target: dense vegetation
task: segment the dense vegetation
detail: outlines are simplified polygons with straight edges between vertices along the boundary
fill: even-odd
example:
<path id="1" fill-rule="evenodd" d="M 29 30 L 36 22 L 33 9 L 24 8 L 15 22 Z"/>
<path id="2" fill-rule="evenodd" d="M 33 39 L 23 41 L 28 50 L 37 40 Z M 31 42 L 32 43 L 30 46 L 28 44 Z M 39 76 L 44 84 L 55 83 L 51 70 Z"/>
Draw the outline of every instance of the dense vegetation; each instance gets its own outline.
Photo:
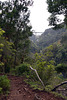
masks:
<path id="1" fill-rule="evenodd" d="M 67 1 L 65 0 L 47 0 L 48 8 L 48 12 L 51 14 L 49 18 L 49 25 L 54 26 L 55 29 L 65 27 L 63 26 L 67 27 Z M 57 16 L 61 16 L 62 14 L 64 16 L 63 21 L 60 19 L 61 18 Z"/>
<path id="2" fill-rule="evenodd" d="M 0 95 L 3 94 L 4 94 L 7 93 L 5 94 L 9 93 L 10 83 L 10 82 L 7 77 L 8 76 L 0 76 Z"/>
<path id="3" fill-rule="evenodd" d="M 47 29 L 46 28 L 45 32 L 44 32 L 39 36 L 32 35 L 32 37 L 30 39 L 32 40 L 33 44 L 31 47 L 32 47 L 31 50 L 32 52 L 38 50 L 39 51 L 48 46 L 58 41 L 60 41 L 63 35 L 67 34 L 67 32 L 66 28 L 58 29 L 59 30 L 54 30 L 51 28 Z"/>
<path id="4" fill-rule="evenodd" d="M 33 5 L 32 4 L 32 0 L 13 0 L 10 2 L 11 1 L 2 2 L 0 1 L 0 39 L 0 73 L 6 73 L 14 75 L 22 76 L 26 76 L 28 80 L 24 80 L 36 88 L 43 89 L 42 85 L 38 79 L 38 78 L 35 73 L 35 72 L 30 69 L 30 66 L 32 66 L 32 68 L 36 69 L 39 76 L 43 82 L 46 90 L 52 90 L 54 87 L 62 82 L 67 80 L 67 29 L 64 27 L 63 29 L 55 30 L 51 29 L 47 29 L 40 37 L 36 38 L 34 38 L 34 41 L 31 42 L 29 37 L 32 36 L 31 26 L 30 24 L 29 17 L 30 15 L 29 6 Z M 0 85 L 0 94 L 5 92 L 4 91 L 4 90 L 8 91 L 9 89 L 9 81 L 6 76 L 2 76 L 1 78 L 0 76 L 0 83 L 2 80 L 2 83 Z M 49 5 L 51 2 L 52 3 L 55 0 L 47 0 Z M 63 87 L 61 88 L 65 88 L 67 87 Z M 48 6 L 52 7 L 50 5 Z M 35 41 L 36 39 L 36 42 L 33 42 Z M 51 13 L 53 14 L 52 11 Z M 60 1 L 62 0 L 58 0 Z"/>
<path id="5" fill-rule="evenodd" d="M 31 28 L 32 28 L 30 24 L 29 17 L 30 15 L 29 6 L 31 6 L 33 2 L 32 0 L 10 0 L 12 1 L 8 0 L 10 1 L 6 1 L 4 2 L 0 1 L 0 28 L 1 26 L 0 31 L 0 73 L 10 73 L 13 68 L 14 70 L 16 66 L 24 62 L 28 57 L 29 51 L 29 47 L 30 43 L 29 36 L 33 35 L 32 34 Z"/>

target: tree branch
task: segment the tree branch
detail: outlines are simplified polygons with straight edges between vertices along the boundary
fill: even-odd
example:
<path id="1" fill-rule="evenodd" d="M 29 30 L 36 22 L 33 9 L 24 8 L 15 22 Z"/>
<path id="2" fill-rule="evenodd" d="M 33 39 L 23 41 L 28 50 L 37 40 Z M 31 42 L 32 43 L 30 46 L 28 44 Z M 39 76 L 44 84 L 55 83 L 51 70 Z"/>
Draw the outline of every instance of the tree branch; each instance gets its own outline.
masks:
<path id="1" fill-rule="evenodd" d="M 56 91 L 57 88 L 65 84 L 67 84 L 67 81 L 65 81 L 60 84 L 56 86 L 55 87 L 55 88 L 50 91 Z"/>
<path id="2" fill-rule="evenodd" d="M 45 86 L 43 82 L 39 76 L 36 69 L 33 69 L 30 65 L 30 69 L 34 71 L 36 74 L 43 87 L 45 90 Z"/>

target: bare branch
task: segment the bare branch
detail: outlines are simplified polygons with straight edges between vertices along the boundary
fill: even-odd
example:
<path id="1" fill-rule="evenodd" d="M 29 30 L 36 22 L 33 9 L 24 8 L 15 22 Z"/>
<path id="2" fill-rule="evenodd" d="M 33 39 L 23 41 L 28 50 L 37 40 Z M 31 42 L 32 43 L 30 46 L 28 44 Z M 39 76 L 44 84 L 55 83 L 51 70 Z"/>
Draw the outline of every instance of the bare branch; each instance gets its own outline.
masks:
<path id="1" fill-rule="evenodd" d="M 35 71 L 36 74 L 43 87 L 45 89 L 44 83 L 43 82 L 39 76 L 36 69 L 33 69 L 30 65 L 30 69 L 34 71 Z"/>

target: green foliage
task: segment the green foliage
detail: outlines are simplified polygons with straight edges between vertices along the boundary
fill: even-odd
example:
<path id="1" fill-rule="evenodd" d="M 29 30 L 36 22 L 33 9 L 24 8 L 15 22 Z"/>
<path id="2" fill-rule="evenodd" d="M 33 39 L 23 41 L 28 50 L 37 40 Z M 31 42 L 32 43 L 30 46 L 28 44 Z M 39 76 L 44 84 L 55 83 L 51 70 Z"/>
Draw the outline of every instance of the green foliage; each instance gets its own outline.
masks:
<path id="1" fill-rule="evenodd" d="M 23 75 L 23 73 L 29 74 L 29 69 L 28 64 L 24 63 L 22 64 L 21 64 L 15 68 L 15 74 L 18 75 Z"/>
<path id="2" fill-rule="evenodd" d="M 39 81 L 33 81 L 29 80 L 28 82 L 26 81 L 33 89 L 43 90 L 43 87 Z"/>
<path id="3" fill-rule="evenodd" d="M 10 59 L 12 62 L 11 58 L 12 59 L 14 55 L 13 43 L 8 41 L 7 42 L 7 38 L 6 40 L 3 35 L 6 34 L 5 33 L 1 28 L 0 31 L 1 34 L 0 39 L 0 71 L 5 72 L 5 68 L 6 69 L 8 65 L 10 65 Z M 10 67 L 11 67 L 12 66 L 10 66 Z M 3 33 L 4 33 L 4 34 L 3 34 Z"/>
<path id="4" fill-rule="evenodd" d="M 4 31 L 3 31 L 0 27 L 0 38 L 3 34 L 4 33 L 6 32 Z"/>
<path id="5" fill-rule="evenodd" d="M 38 54 L 36 52 L 35 56 L 36 66 L 35 64 L 36 67 L 35 68 L 37 71 L 40 77 L 44 83 L 46 85 L 50 84 L 50 81 L 53 77 L 56 72 L 55 73 L 55 69 L 54 62 L 55 64 L 54 60 L 51 60 L 50 58 L 52 55 L 53 54 L 44 53 L 43 55 L 42 53 Z M 48 48 L 48 50 L 49 50 L 49 49 Z M 50 56 L 50 57 L 49 57 L 49 56 Z"/>
<path id="6" fill-rule="evenodd" d="M 4 37 L 7 38 L 8 41 L 12 41 L 13 44 L 14 42 L 13 49 L 15 49 L 14 60 L 14 65 L 17 65 L 17 58 L 18 60 L 18 61 L 23 63 L 24 59 L 27 55 L 29 51 L 29 44 L 30 46 L 29 36 L 33 35 L 32 34 L 31 28 L 32 28 L 30 24 L 29 18 L 30 14 L 29 10 L 29 6 L 31 6 L 33 2 L 31 1 L 33 0 L 12 0 L 8 1 L 2 2 L 0 0 L 0 12 L 1 10 L 0 17 L 0 25 L 5 32 Z"/>
<path id="7" fill-rule="evenodd" d="M 33 65 L 33 69 L 34 67 L 37 71 L 40 77 L 44 83 L 47 89 L 50 90 L 53 88 L 54 88 L 54 86 L 62 82 L 63 78 L 63 74 L 61 73 L 62 74 L 57 74 L 57 72 L 55 68 L 56 68 L 56 64 L 57 64 L 56 60 L 56 56 L 60 48 L 59 49 L 59 45 L 54 44 L 52 45 L 51 45 L 48 47 L 44 49 L 43 49 L 41 53 L 36 53 L 35 56 L 35 63 Z M 36 79 L 37 81 L 37 79 L 33 73 L 32 72 L 33 75 Z M 51 89 L 48 89 L 49 88 Z"/>
<path id="8" fill-rule="evenodd" d="M 1 76 L 0 77 L 0 89 L 1 93 L 7 93 L 9 90 L 10 86 L 10 82 L 7 77 L 8 76 L 3 76 L 5 75 Z"/>
<path id="9" fill-rule="evenodd" d="M 61 63 L 63 64 L 58 64 L 56 68 L 55 68 L 58 73 L 60 73 L 60 71 L 63 75 L 65 79 L 67 76 L 67 64 L 65 64 Z"/>
<path id="10" fill-rule="evenodd" d="M 65 25 L 67 26 L 67 1 L 65 0 L 47 0 L 48 8 L 48 12 L 52 14 L 51 15 L 49 19 L 49 25 L 55 26 L 55 28 L 58 28 L 63 27 L 63 24 L 61 24 L 62 22 L 58 17 L 57 15 L 63 15 L 64 17 L 64 19 L 63 20 Z"/>
<path id="11" fill-rule="evenodd" d="M 34 58 L 34 62 L 32 66 L 33 66 L 34 69 L 36 69 L 40 77 L 44 83 L 45 85 L 46 90 L 50 91 L 56 86 L 59 84 L 61 84 L 64 80 L 65 79 L 67 78 L 66 76 L 67 74 L 67 67 L 66 69 L 67 65 L 67 42 L 66 35 L 64 37 L 64 33 L 65 34 L 67 34 L 67 31 L 64 27 L 64 29 L 54 31 L 52 32 L 59 32 L 57 33 L 52 33 L 52 35 L 51 34 L 50 36 L 50 31 L 49 29 L 47 33 L 45 33 L 45 37 L 46 36 L 44 40 L 44 34 L 42 34 L 42 38 L 43 36 L 42 40 L 45 41 L 46 38 L 47 38 L 47 36 L 48 34 L 50 39 L 50 37 L 51 37 L 53 41 L 55 38 L 52 37 L 53 34 L 54 36 L 55 34 L 57 39 L 57 34 L 59 37 L 57 42 L 51 45 L 50 46 L 50 42 L 49 45 L 49 46 L 45 48 L 40 48 L 40 53 L 36 53 Z M 30 77 L 30 81 L 33 81 L 31 82 L 29 83 L 36 88 L 38 87 L 38 79 L 32 70 L 32 80 Z M 40 47 L 44 45 L 41 45 L 43 44 L 39 45 Z M 48 38 L 48 42 L 50 40 Z M 43 42 L 46 44 L 47 42 Z M 62 41 L 61 38 L 61 36 L 62 37 Z M 36 81 L 37 83 L 37 84 L 35 83 Z M 63 35 L 63 38 L 62 36 Z M 60 65 L 62 66 L 59 66 Z"/>
<path id="12" fill-rule="evenodd" d="M 50 82 L 53 77 L 55 73 L 54 66 L 50 64 L 51 65 L 43 66 L 45 67 L 42 66 L 38 67 L 38 73 L 39 75 L 43 81 L 45 85 L 51 84 L 50 83 Z"/>
<path id="13" fill-rule="evenodd" d="M 35 58 L 36 62 L 40 61 L 38 62 L 50 63 L 52 60 L 52 64 L 56 63 L 55 62 L 53 59 L 54 59 L 58 50 L 58 46 L 55 44 L 48 46 L 47 48 L 43 49 L 41 53 L 38 54 L 38 53 L 35 54 Z M 44 62 L 45 61 L 47 62 Z"/>
<path id="14" fill-rule="evenodd" d="M 32 36 L 31 38 L 32 38 L 31 40 L 32 40 L 34 44 L 32 44 L 31 48 L 32 46 L 32 50 L 33 54 L 35 50 L 38 52 L 49 46 L 58 41 L 59 41 L 64 34 L 67 34 L 67 29 L 66 28 L 62 28 L 57 30 L 54 30 L 51 28 L 47 29 L 43 32 L 44 33 L 39 36 L 40 37 L 36 37 Z M 34 37 L 35 38 L 33 38 L 32 37 Z M 34 51 L 33 52 L 33 50 L 34 50 Z"/>
<path id="15" fill-rule="evenodd" d="M 52 87 L 53 89 L 52 85 L 47 85 L 45 88 L 46 91 L 51 91 Z"/>
<path id="16" fill-rule="evenodd" d="M 45 66 L 51 63 L 48 62 L 53 62 L 51 64 L 54 65 L 65 63 L 67 62 L 67 45 L 66 47 L 67 44 L 66 39 L 67 41 L 66 36 L 67 35 L 64 35 L 61 40 L 61 41 L 58 45 L 56 44 L 51 45 L 46 48 L 42 50 L 42 52 L 38 54 L 36 52 L 36 56 L 35 54 L 37 60 L 35 61 L 40 64 L 42 62 L 43 62 L 42 65 L 42 67 L 44 63 L 45 63 L 44 67 Z M 65 74 L 64 76 L 66 76 L 67 70 L 65 73 L 63 72 L 64 70 L 61 72 Z M 63 65 L 66 66 L 67 66 L 67 65 Z M 45 61 L 46 61 L 47 62 L 45 62 Z"/>
<path id="17" fill-rule="evenodd" d="M 36 41 L 31 41 L 30 52 L 34 53 L 38 52 L 39 49 L 36 43 L 34 42 Z"/>
<path id="18" fill-rule="evenodd" d="M 0 57 L 1 59 L 3 49 L 1 48 L 5 45 L 2 43 L 0 43 Z M 0 28 L 0 40 L 2 36 L 3 35 L 4 31 Z M 0 61 L 0 66 L 4 65 L 4 63 Z"/>
<path id="19" fill-rule="evenodd" d="M 61 38 L 61 43 L 58 47 L 58 51 L 56 55 L 55 60 L 57 64 L 62 63 L 66 63 L 67 61 L 67 45 L 66 40 L 62 39 Z M 63 39 L 66 35 L 62 37 Z"/>

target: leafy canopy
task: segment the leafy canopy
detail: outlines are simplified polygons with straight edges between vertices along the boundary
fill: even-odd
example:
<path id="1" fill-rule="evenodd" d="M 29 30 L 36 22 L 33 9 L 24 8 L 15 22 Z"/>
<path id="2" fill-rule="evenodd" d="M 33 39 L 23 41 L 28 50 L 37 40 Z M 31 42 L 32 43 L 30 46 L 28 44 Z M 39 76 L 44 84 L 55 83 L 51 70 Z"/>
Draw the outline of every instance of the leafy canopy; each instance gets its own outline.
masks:
<path id="1" fill-rule="evenodd" d="M 48 12 L 52 14 L 51 15 L 49 18 L 49 25 L 55 26 L 55 28 L 59 28 L 63 26 L 63 23 L 62 25 L 60 18 L 59 20 L 58 15 L 63 15 L 64 17 L 64 23 L 67 27 L 67 0 L 47 0 L 48 8 Z"/>
<path id="2" fill-rule="evenodd" d="M 31 6 L 33 2 L 31 1 L 33 0 L 10 0 L 7 2 L 8 1 L 2 2 L 0 0 L 0 24 L 1 28 L 5 31 L 4 37 L 8 39 L 8 41 L 10 41 L 14 43 L 13 49 L 14 48 L 16 50 L 15 55 L 15 61 L 16 63 L 16 59 L 19 58 L 18 55 L 20 56 L 21 59 L 24 59 L 24 57 L 29 51 L 29 46 L 30 42 L 29 40 L 29 36 L 33 35 L 32 34 L 31 28 L 32 28 L 30 24 L 29 17 L 30 15 L 29 6 Z"/>
<path id="3" fill-rule="evenodd" d="M 8 37 L 9 41 L 11 38 L 14 42 L 13 36 L 14 38 L 15 36 L 17 33 L 18 32 L 21 36 L 20 32 L 21 33 L 23 34 L 23 38 L 26 38 L 24 36 L 28 37 L 29 36 L 33 34 L 30 32 L 31 27 L 29 23 L 29 20 L 30 12 L 28 8 L 28 5 L 29 7 L 32 3 L 32 0 L 12 0 L 10 1 L 6 2 L 8 1 L 2 2 L 0 0 L 0 25 L 2 29 L 6 32 L 5 37 Z"/>

